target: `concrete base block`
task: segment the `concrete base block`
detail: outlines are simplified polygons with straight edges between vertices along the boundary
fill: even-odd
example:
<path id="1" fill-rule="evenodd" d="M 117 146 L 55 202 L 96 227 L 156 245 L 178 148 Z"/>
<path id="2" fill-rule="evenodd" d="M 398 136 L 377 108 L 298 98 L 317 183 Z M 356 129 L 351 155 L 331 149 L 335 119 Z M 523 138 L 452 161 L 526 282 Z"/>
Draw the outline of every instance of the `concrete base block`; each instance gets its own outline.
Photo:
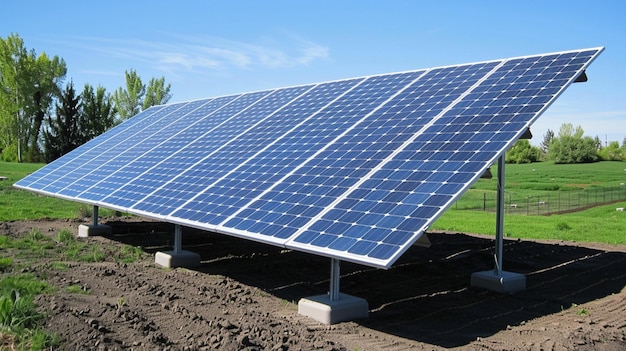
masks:
<path id="1" fill-rule="evenodd" d="M 178 267 L 191 268 L 196 267 L 200 265 L 201 261 L 200 255 L 190 251 L 182 250 L 178 252 L 173 251 L 159 252 L 155 253 L 155 263 L 163 267 L 168 268 L 174 268 Z"/>
<path id="2" fill-rule="evenodd" d="M 108 235 L 112 233 L 112 229 L 111 226 L 102 224 L 95 225 L 87 225 L 81 224 L 78 228 L 78 237 L 84 237 L 104 235 Z"/>
<path id="3" fill-rule="evenodd" d="M 501 293 L 507 293 L 519 291 L 526 289 L 526 277 L 522 274 L 504 271 L 500 277 L 493 269 L 489 271 L 476 272 L 471 275 L 471 287 L 477 287 L 486 289 Z"/>
<path id="4" fill-rule="evenodd" d="M 325 324 L 334 324 L 339 322 L 357 319 L 367 318 L 369 314 L 369 308 L 366 300 L 358 297 L 340 293 L 338 301 L 330 301 L 328 294 L 314 296 L 301 299 L 298 304 L 298 313 Z"/>

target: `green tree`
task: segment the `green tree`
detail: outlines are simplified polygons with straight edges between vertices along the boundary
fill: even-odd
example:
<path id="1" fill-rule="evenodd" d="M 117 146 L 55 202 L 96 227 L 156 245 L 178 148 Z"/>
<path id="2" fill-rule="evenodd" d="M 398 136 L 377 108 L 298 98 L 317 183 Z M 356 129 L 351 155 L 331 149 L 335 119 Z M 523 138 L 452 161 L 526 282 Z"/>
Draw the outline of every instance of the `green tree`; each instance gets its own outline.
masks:
<path id="1" fill-rule="evenodd" d="M 505 161 L 508 163 L 515 163 L 519 164 L 524 163 L 530 163 L 539 161 L 541 152 L 539 148 L 530 144 L 529 140 L 523 139 L 519 140 L 509 149 L 505 155 Z"/>
<path id="2" fill-rule="evenodd" d="M 545 132 L 544 137 L 540 145 L 541 152 L 545 155 L 549 154 L 548 153 L 549 147 L 553 140 L 555 135 L 553 130 L 548 129 L 546 133 Z"/>
<path id="3" fill-rule="evenodd" d="M 603 148 L 602 143 L 599 137 L 596 135 L 594 139 L 594 143 L 597 151 L 599 151 Z"/>
<path id="4" fill-rule="evenodd" d="M 21 161 L 24 156 L 29 161 L 37 161 L 40 154 L 41 129 L 45 116 L 49 111 L 55 98 L 59 93 L 61 85 L 65 77 L 67 69 L 64 61 L 56 56 L 50 57 L 44 53 L 37 55 L 34 50 L 27 50 L 22 39 L 16 34 L 11 34 L 6 39 L 0 38 L 0 84 L 3 88 L 0 92 L 0 145 L 3 160 Z"/>
<path id="5" fill-rule="evenodd" d="M 575 128 L 571 123 L 564 123 L 561 127 L 558 134 L 554 139 L 550 145 L 548 155 L 550 160 L 552 160 L 556 163 L 564 163 L 568 164 L 577 163 L 585 163 L 594 162 L 598 160 L 597 150 L 595 140 L 589 136 L 585 137 L 583 129 L 579 126 Z"/>
<path id="6" fill-rule="evenodd" d="M 624 156 L 622 148 L 621 149 L 618 141 L 611 141 L 608 146 L 604 148 L 599 151 L 599 155 L 602 160 L 609 161 L 624 161 Z"/>
<path id="7" fill-rule="evenodd" d="M 80 145 L 82 140 L 81 133 L 79 128 L 80 118 L 80 96 L 77 96 L 72 82 L 70 81 L 59 98 L 59 103 L 56 104 L 56 112 L 53 116 L 49 116 L 47 120 L 47 127 L 44 133 L 44 153 L 46 162 L 50 162 L 68 153 Z"/>
<path id="8" fill-rule="evenodd" d="M 135 70 L 131 69 L 130 71 L 126 71 L 125 74 L 126 88 L 118 88 L 113 95 L 113 99 L 116 109 L 119 114 L 121 121 L 124 121 L 132 117 L 140 112 L 143 104 L 143 100 L 146 89 L 141 79 Z"/>
<path id="9" fill-rule="evenodd" d="M 152 78 L 147 85 L 145 97 L 143 103 L 143 110 L 150 108 L 148 107 L 164 104 L 168 102 L 171 97 L 170 91 L 171 85 L 169 84 L 165 85 L 165 79 L 166 78 L 162 77 L 158 79 Z"/>
<path id="10" fill-rule="evenodd" d="M 142 111 L 152 106 L 167 103 L 171 97 L 170 89 L 172 85 L 166 84 L 164 76 L 158 79 L 151 78 L 147 86 L 143 84 L 141 79 L 135 70 L 125 71 L 126 88 L 118 88 L 113 94 L 112 99 L 116 110 L 120 118 L 118 122 L 122 122 L 132 117 Z"/>
<path id="11" fill-rule="evenodd" d="M 79 141 L 82 144 L 103 133 L 115 125 L 115 121 L 116 113 L 110 93 L 106 93 L 106 89 L 99 85 L 94 92 L 92 85 L 86 84 L 81 95 L 81 108 L 79 128 L 81 136 Z"/>

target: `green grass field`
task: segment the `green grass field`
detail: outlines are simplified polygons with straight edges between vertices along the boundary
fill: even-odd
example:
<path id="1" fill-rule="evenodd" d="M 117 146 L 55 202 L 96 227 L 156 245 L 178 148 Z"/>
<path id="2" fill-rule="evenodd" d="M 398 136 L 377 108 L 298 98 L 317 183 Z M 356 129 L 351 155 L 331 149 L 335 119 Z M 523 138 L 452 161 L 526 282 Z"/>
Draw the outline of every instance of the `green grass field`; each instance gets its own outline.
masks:
<path id="1" fill-rule="evenodd" d="M 81 204 L 71 202 L 56 198 L 39 195 L 35 193 L 21 190 L 11 186 L 18 180 L 42 167 L 44 164 L 10 163 L 0 161 L 0 175 L 8 178 L 0 182 L 0 221 L 4 221 L 45 218 L 76 218 Z"/>
<path id="2" fill-rule="evenodd" d="M 626 207 L 625 201 L 573 213 L 548 216 L 529 216 L 518 214 L 506 214 L 505 219 L 505 235 L 514 238 L 555 239 L 618 244 L 626 244 L 626 212 L 616 212 L 617 207 Z M 568 194 L 568 192 L 605 187 L 617 187 L 626 182 L 626 162 L 602 162 L 590 164 L 560 165 L 546 162 L 520 165 L 512 164 L 506 166 L 506 193 L 513 193 L 523 196 L 533 196 L 539 192 Z M 83 213 L 86 205 L 40 195 L 11 187 L 14 182 L 44 165 L 38 164 L 21 164 L 0 162 L 0 175 L 9 178 L 0 182 L 0 221 L 46 218 L 76 218 L 79 213 Z M 490 212 L 463 210 L 466 205 L 458 206 L 453 205 L 430 229 L 439 230 L 491 234 L 495 234 L 495 214 Z M 481 179 L 468 190 L 458 202 L 476 208 L 482 204 L 484 193 L 489 193 L 495 199 L 497 168 L 493 167 L 494 178 L 489 180 Z"/>

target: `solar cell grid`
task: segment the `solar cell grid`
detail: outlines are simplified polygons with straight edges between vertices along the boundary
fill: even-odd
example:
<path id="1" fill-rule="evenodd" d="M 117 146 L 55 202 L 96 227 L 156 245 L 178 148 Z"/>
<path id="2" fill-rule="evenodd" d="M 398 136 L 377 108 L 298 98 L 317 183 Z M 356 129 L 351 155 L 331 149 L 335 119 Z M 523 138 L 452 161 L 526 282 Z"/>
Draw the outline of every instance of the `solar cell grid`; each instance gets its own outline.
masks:
<path id="1" fill-rule="evenodd" d="M 170 114 L 165 119 L 144 128 L 137 126 L 142 129 L 136 133 L 135 137 L 110 149 L 108 153 L 114 153 L 114 157 L 98 165 L 95 169 L 80 180 L 81 183 L 89 188 L 79 194 L 75 194 L 75 189 L 65 189 L 59 192 L 69 196 L 76 196 L 94 201 L 99 201 L 134 179 L 156 162 L 150 155 L 150 152 L 161 152 L 160 144 L 169 138 L 176 135 L 190 124 L 196 123 L 198 116 L 192 112 L 204 104 L 204 101 L 195 101 L 186 104 Z M 159 158 L 167 156 L 162 153 Z"/>
<path id="2" fill-rule="evenodd" d="M 236 215 L 223 225 L 268 236 L 275 236 L 282 239 L 287 237 L 330 203 L 334 197 L 348 189 L 350 183 L 354 182 L 365 171 L 346 167 L 346 163 L 366 150 L 353 150 L 349 145 L 336 151 L 330 149 L 331 141 L 339 137 L 390 98 L 400 89 L 406 86 L 424 72 L 415 72 L 410 74 L 371 77 L 330 105 L 319 112 L 291 136 L 286 135 L 286 144 L 277 143 L 280 148 L 287 146 L 287 151 L 304 148 L 305 153 L 295 154 L 299 167 L 290 169 L 278 186 L 270 189 L 243 210 L 241 215 Z M 324 179 L 340 179 L 341 183 L 313 185 L 306 183 L 307 174 L 315 174 Z M 280 216 L 275 216 L 277 204 L 281 204 Z M 302 166 L 306 167 L 306 174 L 299 171 Z M 275 201 L 275 197 L 285 200 Z M 309 141 L 305 145 L 301 140 Z"/>
<path id="3" fill-rule="evenodd" d="M 231 141 L 261 118 L 262 114 L 248 114 L 252 117 L 245 118 L 246 114 L 250 109 L 254 110 L 255 106 L 274 92 L 266 91 L 242 95 L 209 116 L 213 124 L 209 130 L 211 138 L 203 137 L 197 138 L 188 144 L 176 154 L 177 158 L 183 155 L 187 155 L 186 162 L 176 162 L 180 168 L 176 170 L 177 174 L 159 187 L 145 194 L 134 203 L 133 209 L 150 213 L 155 213 L 165 216 L 199 192 L 210 182 L 211 174 L 223 171 L 223 166 L 213 168 L 200 166 L 204 160 L 213 155 L 226 143 Z"/>
<path id="4" fill-rule="evenodd" d="M 20 180 L 19 184 L 32 190 L 41 191 L 52 182 L 55 181 L 69 169 L 73 168 L 67 164 L 70 163 L 75 167 L 82 165 L 83 161 L 96 156 L 99 154 L 99 146 L 110 142 L 116 138 L 122 137 L 124 133 L 130 131 L 134 125 L 140 122 L 144 119 L 156 115 L 166 107 L 159 106 L 153 107 L 146 111 L 140 118 L 118 125 L 97 138 L 91 140 L 64 156 L 65 162 L 54 162 Z"/>
<path id="5" fill-rule="evenodd" d="M 141 117 L 137 122 L 133 121 L 132 125 L 109 139 L 84 152 L 73 158 L 71 153 L 67 155 L 68 162 L 62 165 L 55 174 L 51 174 L 46 185 L 41 190 L 48 193 L 71 197 L 81 192 L 92 184 L 81 180 L 86 176 L 93 173 L 100 165 L 113 159 L 118 155 L 119 151 L 133 144 L 133 140 L 137 140 L 137 131 L 160 123 L 167 118 L 168 114 L 184 106 L 184 104 L 174 104 L 176 105 L 166 106 L 160 110 L 153 113 L 147 113 Z M 94 182 L 106 175 L 93 175 L 97 178 Z M 104 137 L 108 136 L 106 132 Z M 64 194 L 60 193 L 65 190 Z"/>
<path id="6" fill-rule="evenodd" d="M 416 149 L 416 153 L 398 153 L 402 157 L 409 157 L 415 161 L 406 163 L 390 162 L 384 166 L 361 186 L 372 191 L 358 193 L 359 202 L 349 202 L 350 206 L 342 204 L 344 212 L 361 212 L 374 219 L 363 220 L 359 217 L 359 224 L 370 223 L 369 227 L 363 226 L 358 228 L 361 233 L 360 240 L 351 241 L 358 250 L 347 244 L 344 231 L 335 232 L 321 231 L 317 228 L 305 231 L 290 244 L 295 247 L 315 246 L 318 250 L 325 247 L 330 251 L 345 251 L 349 253 L 367 254 L 373 259 L 387 260 L 393 259 L 403 252 L 401 248 L 412 240 L 397 241 L 396 237 L 422 232 L 458 196 L 458 192 L 469 186 L 496 158 L 501 151 L 514 142 L 529 124 L 531 119 L 558 92 L 553 89 L 536 89 L 529 95 L 525 87 L 534 83 L 535 87 L 548 82 L 552 79 L 560 79 L 560 73 L 555 76 L 539 73 L 554 70 L 553 65 L 569 65 L 572 55 L 568 60 L 549 58 L 543 61 L 551 63 L 536 72 L 532 80 L 516 71 L 522 67 L 532 67 L 536 64 L 537 58 L 523 59 L 513 64 L 504 64 L 462 98 L 470 101 L 480 106 L 476 111 L 469 108 L 459 110 L 451 109 L 443 115 L 461 112 L 453 121 L 443 118 L 432 120 L 432 125 L 418 135 L 407 149 Z M 459 164 L 448 164 L 453 155 L 466 150 L 475 153 L 468 159 L 480 164 L 479 172 L 462 172 Z M 479 141 L 468 148 L 469 143 L 457 143 L 455 151 L 443 150 L 439 147 L 454 136 L 464 134 L 461 140 Z M 497 111 L 504 106 L 517 105 L 525 107 L 519 113 L 498 115 Z M 425 171 L 411 183 L 399 181 L 407 179 L 407 175 L 400 169 Z M 542 94 L 542 104 L 530 105 L 527 96 Z M 515 93 L 505 98 L 496 98 L 498 92 L 508 90 Z M 338 215 L 337 211 L 329 211 L 322 219 L 331 220 Z M 578 72 L 583 68 L 579 62 L 576 67 L 561 71 Z M 380 190 L 390 189 L 389 195 L 381 200 Z M 370 252 L 363 252 L 364 240 L 374 241 L 365 246 Z M 511 123 L 510 120 L 521 120 L 525 123 Z M 388 219 L 395 214 L 400 216 L 394 220 Z M 392 226 L 386 227 L 377 223 L 388 223 Z M 369 213 L 382 213 L 386 216 L 373 215 Z M 396 250 L 390 249 L 392 245 L 397 245 Z M 401 173 L 398 178 L 393 173 Z M 417 198 L 408 196 L 418 194 Z"/>
<path id="7" fill-rule="evenodd" d="M 102 201 L 114 205 L 122 207 L 129 207 L 161 186 L 195 162 L 192 154 L 180 152 L 195 140 L 202 137 L 207 131 L 213 128 L 222 121 L 218 118 L 211 118 L 213 113 L 238 96 L 231 96 L 222 98 L 203 100 L 201 106 L 189 114 L 186 118 L 179 120 L 182 128 L 180 132 L 165 139 L 156 147 L 145 154 L 138 161 L 142 163 L 135 169 L 135 161 L 128 164 L 123 168 L 134 168 L 137 175 L 132 179 L 105 197 Z"/>
<path id="8" fill-rule="evenodd" d="M 302 138 L 295 138 L 293 130 L 338 96 L 362 81 L 360 79 L 322 84 L 313 88 L 305 95 L 297 99 L 281 110 L 272 115 L 260 125 L 251 130 L 236 143 L 224 147 L 216 157 L 204 160 L 198 167 L 210 169 L 221 162 L 216 159 L 229 160 L 228 178 L 225 173 L 219 174 L 220 178 L 212 177 L 205 188 L 171 216 L 194 221 L 203 221 L 217 223 L 226 218 L 275 182 L 278 173 L 294 167 L 293 163 L 298 161 L 298 157 L 303 157 L 307 155 L 306 143 L 296 143 Z M 245 195 L 231 206 L 223 206 L 222 202 L 230 190 Z M 293 142 L 291 149 L 273 148 L 286 140 Z"/>
<path id="9" fill-rule="evenodd" d="M 20 181 L 15 186 L 45 193 L 125 210 L 129 212 L 382 268 L 388 268 L 424 231 L 451 204 L 491 165 L 586 68 L 603 49 L 596 48 L 397 73 L 231 96 L 152 108 Z"/>

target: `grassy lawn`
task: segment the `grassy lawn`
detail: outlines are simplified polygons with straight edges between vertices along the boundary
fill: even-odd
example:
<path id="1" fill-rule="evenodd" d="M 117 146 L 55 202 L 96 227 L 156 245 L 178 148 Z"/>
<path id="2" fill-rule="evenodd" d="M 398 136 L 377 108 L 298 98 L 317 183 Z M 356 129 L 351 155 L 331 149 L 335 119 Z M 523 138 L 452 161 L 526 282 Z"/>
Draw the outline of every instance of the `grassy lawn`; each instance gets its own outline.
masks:
<path id="1" fill-rule="evenodd" d="M 596 207 L 583 211 L 565 214 L 548 216 L 528 216 L 520 214 L 505 214 L 504 233 L 506 237 L 534 239 L 553 239 L 583 242 L 600 242 L 612 244 L 626 244 L 626 212 L 618 212 L 615 208 L 626 207 L 626 202 Z M 452 207 L 438 219 L 430 229 L 435 230 L 488 234 L 495 234 L 495 213 L 489 212 L 466 210 L 456 210 Z"/>
<path id="2" fill-rule="evenodd" d="M 18 180 L 42 167 L 44 164 L 10 163 L 0 161 L 0 175 L 8 178 L 0 182 L 0 221 L 5 221 L 48 218 L 76 218 L 81 204 L 60 199 L 41 195 L 32 192 L 20 190 L 11 186 Z"/>
<path id="3" fill-rule="evenodd" d="M 528 164 L 507 164 L 505 184 L 507 204 L 511 196 L 520 199 L 531 197 L 546 196 L 567 198 L 568 194 L 578 194 L 582 191 L 592 192 L 607 187 L 619 189 L 622 194 L 626 192 L 626 162 L 601 162 L 590 164 L 558 165 L 547 162 Z M 626 244 L 626 212 L 616 212 L 617 207 L 626 207 L 626 200 L 618 203 L 596 207 L 583 211 L 558 215 L 544 216 L 517 214 L 511 214 L 513 209 L 505 207 L 505 235 L 514 238 L 553 239 L 587 242 L 603 242 L 613 244 Z M 454 205 L 436 221 L 430 229 L 474 233 L 495 234 L 495 212 L 490 212 L 463 210 L 469 208 L 482 208 L 484 193 L 488 199 L 487 206 L 495 208 L 497 167 L 492 167 L 493 179 L 480 179 L 459 199 L 458 204 Z"/>

